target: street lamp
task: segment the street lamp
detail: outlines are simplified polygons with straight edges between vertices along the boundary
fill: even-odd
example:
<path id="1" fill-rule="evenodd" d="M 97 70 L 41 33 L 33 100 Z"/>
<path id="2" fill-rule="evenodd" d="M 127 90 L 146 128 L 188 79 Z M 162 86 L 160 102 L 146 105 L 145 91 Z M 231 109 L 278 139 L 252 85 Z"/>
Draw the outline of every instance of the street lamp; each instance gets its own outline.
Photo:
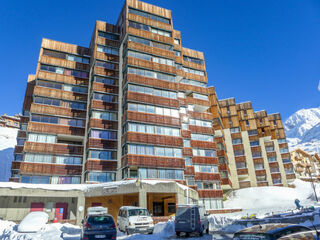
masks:
<path id="1" fill-rule="evenodd" d="M 317 203 L 318 201 L 318 197 L 317 196 L 315 187 L 312 176 L 310 169 L 311 166 L 308 166 L 306 167 L 309 173 L 309 174 L 311 181 L 311 185 L 313 189 Z"/>

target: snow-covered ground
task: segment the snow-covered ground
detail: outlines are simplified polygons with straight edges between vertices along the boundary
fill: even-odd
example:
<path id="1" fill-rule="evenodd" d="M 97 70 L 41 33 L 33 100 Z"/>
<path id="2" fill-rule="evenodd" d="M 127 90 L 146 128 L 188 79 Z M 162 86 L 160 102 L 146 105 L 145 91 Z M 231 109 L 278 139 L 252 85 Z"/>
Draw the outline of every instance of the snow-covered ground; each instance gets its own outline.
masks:
<path id="1" fill-rule="evenodd" d="M 16 140 L 18 129 L 10 128 L 0 127 L 0 167 L 1 165 L 0 172 L 0 182 L 3 181 L 8 181 L 10 176 L 11 176 L 11 170 L 10 172 L 12 162 L 14 157 L 13 153 L 15 145 L 16 145 Z"/>

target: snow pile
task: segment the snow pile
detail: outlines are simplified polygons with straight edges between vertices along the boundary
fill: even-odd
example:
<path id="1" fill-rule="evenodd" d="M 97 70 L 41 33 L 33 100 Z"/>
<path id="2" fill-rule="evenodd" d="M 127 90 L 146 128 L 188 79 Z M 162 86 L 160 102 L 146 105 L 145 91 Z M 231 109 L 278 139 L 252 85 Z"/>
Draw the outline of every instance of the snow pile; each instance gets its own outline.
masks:
<path id="1" fill-rule="evenodd" d="M 296 112 L 289 117 L 285 122 L 285 128 L 287 136 L 288 143 L 291 151 L 297 148 L 300 148 L 309 152 L 319 152 L 320 138 L 320 107 L 316 108 L 302 109 Z"/>
<path id="2" fill-rule="evenodd" d="M 0 173 L 0 181 L 8 181 L 10 176 L 11 176 L 11 164 L 14 158 L 13 152 L 16 144 L 16 140 L 18 129 L 10 128 L 0 127 L 0 166 L 1 164 Z"/>
<path id="3" fill-rule="evenodd" d="M 46 225 L 47 222 L 49 217 L 47 213 L 38 211 L 36 211 L 28 214 L 21 222 L 18 227 L 18 231 L 21 232 L 37 232 Z"/>
<path id="4" fill-rule="evenodd" d="M 286 218 L 289 223 L 291 217 L 293 223 L 303 223 L 308 226 L 312 223 L 305 220 L 310 217 L 314 217 L 312 212 L 309 217 L 306 212 L 302 214 L 296 210 L 295 199 L 299 199 L 303 207 L 317 206 L 313 190 L 310 182 L 305 182 L 298 179 L 293 182 L 295 188 L 281 187 L 261 187 L 240 189 L 232 192 L 224 203 L 225 208 L 240 208 L 244 211 L 227 214 L 220 214 L 210 215 L 209 220 L 211 230 L 220 230 L 222 229 L 227 232 L 234 232 L 244 228 L 244 223 L 247 228 L 256 221 L 257 221 L 263 224 L 265 222 L 268 216 L 279 214 L 279 220 Z M 249 220 L 243 223 L 242 222 L 241 217 L 249 217 L 254 214 L 259 219 L 255 220 Z M 316 191 L 318 196 L 320 196 L 320 185 L 316 183 Z M 319 218 L 315 218 L 314 223 L 320 224 Z"/>

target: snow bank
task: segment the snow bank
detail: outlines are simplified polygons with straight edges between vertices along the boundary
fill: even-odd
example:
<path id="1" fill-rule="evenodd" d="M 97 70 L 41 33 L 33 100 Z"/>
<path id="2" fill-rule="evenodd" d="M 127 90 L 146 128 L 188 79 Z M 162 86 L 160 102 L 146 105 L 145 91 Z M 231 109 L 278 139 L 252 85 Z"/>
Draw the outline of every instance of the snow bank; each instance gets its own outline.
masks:
<path id="1" fill-rule="evenodd" d="M 47 213 L 43 212 L 41 212 L 35 211 L 37 212 L 32 212 L 27 215 L 21 222 L 18 227 L 18 232 L 36 232 L 40 231 L 41 228 L 45 226 L 48 221 L 49 217 Z"/>

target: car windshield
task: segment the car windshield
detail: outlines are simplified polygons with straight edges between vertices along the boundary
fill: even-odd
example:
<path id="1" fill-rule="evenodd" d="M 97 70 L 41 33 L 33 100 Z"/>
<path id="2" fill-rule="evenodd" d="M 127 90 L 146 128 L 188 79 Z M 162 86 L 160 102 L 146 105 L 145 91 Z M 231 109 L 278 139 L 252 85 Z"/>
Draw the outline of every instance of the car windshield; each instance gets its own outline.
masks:
<path id="1" fill-rule="evenodd" d="M 147 209 L 130 209 L 129 211 L 128 209 L 129 215 L 130 216 L 149 216 L 149 213 Z"/>
<path id="2" fill-rule="evenodd" d="M 184 218 L 188 219 L 190 218 L 191 208 L 189 207 L 178 207 L 176 214 L 176 218 Z"/>
<path id="3" fill-rule="evenodd" d="M 234 238 L 232 239 L 245 240 L 270 240 L 269 236 L 266 234 L 254 234 L 242 233 L 238 233 L 240 234 L 235 234 Z"/>
<path id="4" fill-rule="evenodd" d="M 114 223 L 113 218 L 109 216 L 90 216 L 87 221 L 88 221 L 88 223 L 93 225 L 96 224 L 105 224 L 110 225 Z"/>

